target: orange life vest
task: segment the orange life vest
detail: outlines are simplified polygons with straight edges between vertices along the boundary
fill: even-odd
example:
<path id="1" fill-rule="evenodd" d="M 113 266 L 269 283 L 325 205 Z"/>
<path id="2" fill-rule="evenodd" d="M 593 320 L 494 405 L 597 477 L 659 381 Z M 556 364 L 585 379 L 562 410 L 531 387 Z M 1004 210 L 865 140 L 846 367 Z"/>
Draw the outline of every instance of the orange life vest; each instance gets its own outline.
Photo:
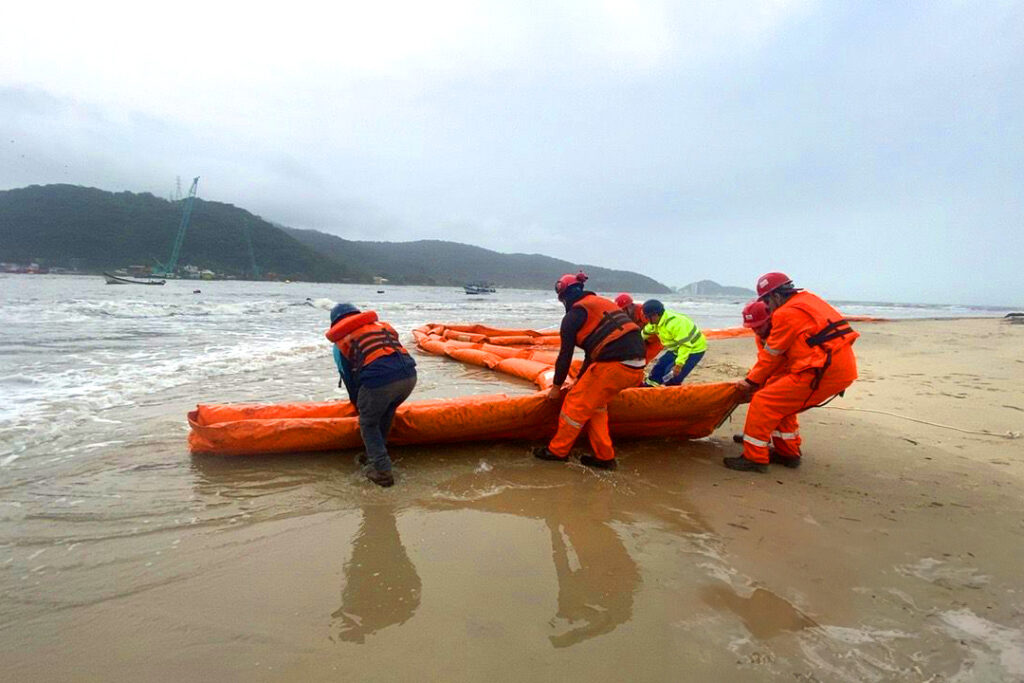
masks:
<path id="1" fill-rule="evenodd" d="M 587 356 L 595 360 L 603 348 L 609 343 L 622 337 L 631 332 L 639 332 L 639 327 L 632 321 L 627 313 L 621 309 L 612 301 L 596 295 L 586 295 L 572 306 L 581 308 L 587 313 L 587 319 L 577 333 L 575 343 L 586 352 Z"/>
<path id="2" fill-rule="evenodd" d="M 409 354 L 400 342 L 397 333 L 388 323 L 379 321 L 375 311 L 366 311 L 361 313 L 343 318 L 333 325 L 326 334 L 327 339 L 335 343 L 341 353 L 352 364 L 354 372 L 358 372 L 371 363 L 384 356 L 396 353 Z"/>
<path id="3" fill-rule="evenodd" d="M 817 369 L 820 375 L 831 363 L 832 355 L 841 349 L 851 345 L 859 336 L 837 310 L 825 301 L 813 293 L 802 291 L 794 295 L 773 313 L 773 322 L 781 315 L 788 318 L 797 310 L 813 321 L 804 332 L 798 335 L 792 345 L 785 353 L 789 362 L 789 372 L 797 373 L 810 369 Z"/>

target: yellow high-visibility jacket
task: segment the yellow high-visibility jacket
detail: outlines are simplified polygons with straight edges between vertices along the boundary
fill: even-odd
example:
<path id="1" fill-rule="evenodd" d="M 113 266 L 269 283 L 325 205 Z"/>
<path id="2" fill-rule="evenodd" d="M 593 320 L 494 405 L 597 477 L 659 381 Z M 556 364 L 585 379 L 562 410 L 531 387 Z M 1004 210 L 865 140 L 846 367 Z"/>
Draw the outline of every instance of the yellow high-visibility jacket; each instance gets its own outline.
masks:
<path id="1" fill-rule="evenodd" d="M 707 351 L 707 341 L 701 329 L 688 317 L 680 313 L 666 309 L 656 326 L 650 322 L 643 328 L 642 333 L 644 339 L 656 334 L 666 349 L 676 353 L 675 365 L 683 365 L 690 354 Z"/>

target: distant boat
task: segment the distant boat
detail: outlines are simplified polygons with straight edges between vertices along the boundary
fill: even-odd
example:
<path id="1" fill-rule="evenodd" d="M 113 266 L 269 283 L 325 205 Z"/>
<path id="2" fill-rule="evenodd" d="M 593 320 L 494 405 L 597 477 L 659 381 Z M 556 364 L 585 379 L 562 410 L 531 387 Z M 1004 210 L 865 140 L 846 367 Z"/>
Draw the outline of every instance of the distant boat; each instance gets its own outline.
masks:
<path id="1" fill-rule="evenodd" d="M 116 275 L 105 272 L 103 274 L 108 285 L 126 285 L 130 284 L 143 285 L 164 285 L 166 280 L 140 279 Z"/>
<path id="2" fill-rule="evenodd" d="M 464 290 L 467 295 L 475 295 L 496 293 L 496 289 L 490 284 L 476 283 L 470 283 L 463 286 Z"/>

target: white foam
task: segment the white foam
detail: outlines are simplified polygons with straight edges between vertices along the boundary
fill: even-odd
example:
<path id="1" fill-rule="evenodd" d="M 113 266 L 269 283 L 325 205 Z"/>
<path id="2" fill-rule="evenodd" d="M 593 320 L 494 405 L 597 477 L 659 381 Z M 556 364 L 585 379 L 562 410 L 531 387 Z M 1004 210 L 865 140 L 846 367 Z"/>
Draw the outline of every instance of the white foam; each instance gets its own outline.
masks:
<path id="1" fill-rule="evenodd" d="M 1024 677 L 1024 632 L 1018 629 L 1002 626 L 977 615 L 969 609 L 964 608 L 959 610 L 943 612 L 940 616 L 948 631 L 955 638 L 968 641 L 974 660 L 967 670 L 962 669 L 954 680 L 979 680 L 993 674 L 992 680 L 1005 680 L 1009 677 Z"/>
<path id="2" fill-rule="evenodd" d="M 949 588 L 979 588 L 989 583 L 989 577 L 979 573 L 977 569 L 969 567 L 952 567 L 948 562 L 934 558 L 926 557 L 913 564 L 897 566 L 896 570 L 901 574 L 913 576 L 935 584 Z"/>
<path id="3" fill-rule="evenodd" d="M 873 643 L 887 642 L 897 639 L 903 639 L 914 638 L 914 635 L 895 630 L 882 630 L 866 628 L 854 628 L 825 625 L 819 627 L 822 632 L 830 638 L 849 645 L 861 645 Z"/>

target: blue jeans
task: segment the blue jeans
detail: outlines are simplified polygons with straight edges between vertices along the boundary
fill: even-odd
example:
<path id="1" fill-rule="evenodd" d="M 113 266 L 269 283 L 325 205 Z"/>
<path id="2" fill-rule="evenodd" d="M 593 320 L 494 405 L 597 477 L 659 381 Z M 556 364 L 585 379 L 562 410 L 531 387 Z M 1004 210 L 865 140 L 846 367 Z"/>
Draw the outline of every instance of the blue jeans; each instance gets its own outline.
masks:
<path id="1" fill-rule="evenodd" d="M 416 375 L 380 386 L 372 388 L 361 386 L 358 391 L 357 406 L 359 413 L 359 425 L 366 452 L 369 465 L 381 472 L 391 471 L 392 464 L 386 448 L 386 443 L 397 407 L 409 397 L 416 385 Z"/>
<path id="2" fill-rule="evenodd" d="M 674 386 L 679 385 L 704 357 L 705 352 L 694 353 L 689 355 L 678 375 L 672 377 L 672 371 L 677 355 L 672 351 L 665 351 L 656 361 L 650 372 L 646 382 L 650 386 Z"/>

